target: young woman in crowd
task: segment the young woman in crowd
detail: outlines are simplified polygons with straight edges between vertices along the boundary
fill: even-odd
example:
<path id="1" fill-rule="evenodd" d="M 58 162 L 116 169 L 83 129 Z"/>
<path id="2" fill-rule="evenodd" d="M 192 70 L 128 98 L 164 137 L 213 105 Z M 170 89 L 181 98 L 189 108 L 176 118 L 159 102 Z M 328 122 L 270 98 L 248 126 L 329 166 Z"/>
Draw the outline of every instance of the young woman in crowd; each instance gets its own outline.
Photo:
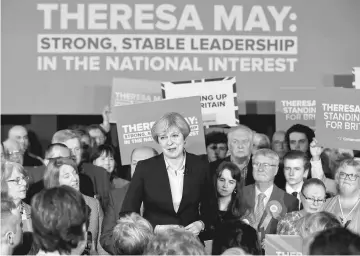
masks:
<path id="1" fill-rule="evenodd" d="M 204 240 L 212 240 L 215 234 L 217 226 L 226 221 L 236 219 L 241 219 L 244 215 L 246 210 L 245 203 L 243 198 L 243 194 L 244 180 L 241 176 L 241 172 L 237 165 L 231 162 L 224 161 L 220 164 L 215 173 L 213 179 L 214 186 L 216 190 L 217 204 L 217 222 L 213 226 L 208 229 L 201 235 Z"/>
<path id="2" fill-rule="evenodd" d="M 322 210 L 327 211 L 334 214 L 339 219 L 343 226 L 349 229 L 356 234 L 360 234 L 360 161 L 352 159 L 347 159 L 342 161 L 337 170 L 335 174 L 335 180 L 338 186 L 339 194 L 332 198 L 327 201 Z"/>
<path id="3" fill-rule="evenodd" d="M 130 182 L 117 176 L 117 165 L 115 159 L 115 150 L 112 146 L 107 144 L 103 144 L 103 145 L 98 146 L 93 152 L 90 158 L 90 162 L 95 165 L 103 168 L 109 173 L 109 177 L 111 184 L 113 188 L 121 188 L 125 186 L 125 185 L 129 183 Z"/>
<path id="4" fill-rule="evenodd" d="M 296 224 L 298 220 L 299 220 L 308 214 L 314 213 L 320 211 L 322 206 L 326 200 L 326 191 L 324 183 L 320 180 L 315 178 L 310 178 L 312 179 L 305 180 L 302 188 L 300 197 L 303 209 L 299 211 L 296 211 L 288 213 L 279 221 L 277 228 L 277 234 L 284 235 L 299 235 L 299 230 Z"/>
<path id="5" fill-rule="evenodd" d="M 68 158 L 58 158 L 56 159 L 52 159 L 47 166 L 44 175 L 44 184 L 45 188 L 49 188 L 58 187 L 64 185 L 69 186 L 73 188 L 77 191 L 79 191 L 80 183 L 77 166 L 75 162 Z M 100 243 L 100 235 L 103 217 L 103 213 L 102 209 L 98 200 L 85 195 L 83 195 L 84 200 L 91 210 L 89 220 L 89 224 L 88 231 L 90 231 L 92 235 L 92 250 L 97 252 L 100 254 L 107 254 L 101 246 Z"/>

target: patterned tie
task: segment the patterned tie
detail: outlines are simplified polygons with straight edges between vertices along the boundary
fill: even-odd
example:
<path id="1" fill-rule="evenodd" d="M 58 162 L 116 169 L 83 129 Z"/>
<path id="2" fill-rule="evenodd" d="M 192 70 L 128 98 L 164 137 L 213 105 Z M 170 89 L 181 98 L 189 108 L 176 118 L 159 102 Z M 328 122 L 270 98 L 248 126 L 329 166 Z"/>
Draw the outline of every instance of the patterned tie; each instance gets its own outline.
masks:
<path id="1" fill-rule="evenodd" d="M 263 193 L 260 193 L 258 196 L 258 200 L 255 213 L 255 226 L 257 230 L 257 227 L 263 214 L 265 209 L 264 200 L 266 197 L 267 196 Z"/>

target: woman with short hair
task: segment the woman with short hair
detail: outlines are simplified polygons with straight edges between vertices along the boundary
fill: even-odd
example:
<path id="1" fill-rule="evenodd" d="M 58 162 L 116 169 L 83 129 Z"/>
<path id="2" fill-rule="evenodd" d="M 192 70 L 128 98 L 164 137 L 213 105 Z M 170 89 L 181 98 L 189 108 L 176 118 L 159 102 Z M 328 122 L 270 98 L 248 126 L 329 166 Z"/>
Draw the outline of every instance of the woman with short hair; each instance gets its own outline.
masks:
<path id="1" fill-rule="evenodd" d="M 58 187 L 64 185 L 69 186 L 73 188 L 77 191 L 79 191 L 80 183 L 77 166 L 75 162 L 71 159 L 67 158 L 56 158 L 51 160 L 46 167 L 44 175 L 44 184 L 45 188 L 51 188 Z M 91 210 L 89 220 L 89 224 L 88 231 L 90 231 L 92 235 L 92 250 L 102 254 L 103 253 L 107 254 L 103 249 L 100 244 L 100 235 L 102 224 L 103 217 L 103 213 L 102 209 L 98 200 L 82 194 L 85 201 Z"/>
<path id="2" fill-rule="evenodd" d="M 163 153 L 138 163 L 133 177 L 123 203 L 122 212 L 140 212 L 141 203 L 145 204 L 143 216 L 155 227 L 155 232 L 176 226 L 182 226 L 193 234 L 197 235 L 214 221 L 216 217 L 215 192 L 211 184 L 209 174 L 208 163 L 199 156 L 186 152 L 185 148 L 186 140 L 191 131 L 189 125 L 183 116 L 177 113 L 167 113 L 158 120 L 152 127 L 151 132 L 153 139 L 158 143 L 161 148 Z"/>
<path id="3" fill-rule="evenodd" d="M 325 203 L 326 199 L 326 189 L 324 184 L 321 180 L 314 178 L 310 178 L 312 179 L 305 180 L 301 190 L 300 197 L 303 208 L 302 210 L 288 213 L 279 221 L 277 228 L 277 234 L 284 235 L 300 235 L 299 230 L 296 224 L 299 220 L 308 214 L 309 214 L 321 211 L 321 206 Z"/>

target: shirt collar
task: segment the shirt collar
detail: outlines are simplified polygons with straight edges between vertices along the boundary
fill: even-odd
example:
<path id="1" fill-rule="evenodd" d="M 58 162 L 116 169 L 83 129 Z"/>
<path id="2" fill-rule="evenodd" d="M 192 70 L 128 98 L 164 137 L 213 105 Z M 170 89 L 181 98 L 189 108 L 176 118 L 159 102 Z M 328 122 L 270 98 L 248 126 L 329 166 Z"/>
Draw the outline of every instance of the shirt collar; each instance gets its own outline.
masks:
<path id="1" fill-rule="evenodd" d="M 265 195 L 267 199 L 269 199 L 273 191 L 274 185 L 272 184 L 266 191 L 262 192 L 258 189 L 256 185 L 255 186 L 255 193 L 256 199 L 260 193 L 266 194 Z"/>
<path id="2" fill-rule="evenodd" d="M 298 194 L 300 193 L 304 182 L 302 180 L 301 185 L 297 190 L 295 190 L 287 183 L 286 182 L 286 187 L 285 189 L 287 193 L 292 194 L 293 192 L 297 192 Z"/>
<path id="3" fill-rule="evenodd" d="M 186 157 L 186 153 L 184 150 L 184 158 L 180 168 L 177 170 L 173 170 L 175 171 L 179 171 L 183 173 L 185 169 Z M 169 162 L 168 162 L 166 157 L 165 156 L 164 154 L 164 159 L 167 171 L 168 170 L 172 169 L 171 170 L 173 169 L 170 166 Z"/>

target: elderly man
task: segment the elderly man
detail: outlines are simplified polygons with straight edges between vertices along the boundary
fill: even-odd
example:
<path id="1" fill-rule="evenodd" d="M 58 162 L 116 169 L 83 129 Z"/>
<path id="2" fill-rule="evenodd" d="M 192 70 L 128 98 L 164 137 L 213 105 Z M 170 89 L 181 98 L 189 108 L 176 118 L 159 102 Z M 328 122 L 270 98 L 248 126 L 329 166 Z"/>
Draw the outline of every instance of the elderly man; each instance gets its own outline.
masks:
<path id="1" fill-rule="evenodd" d="M 8 133 L 8 139 L 13 140 L 18 142 L 20 146 L 20 148 L 24 155 L 22 156 L 24 157 L 23 162 L 23 166 L 39 166 L 43 165 L 42 159 L 40 157 L 36 156 L 28 151 L 29 145 L 28 132 L 26 128 L 22 126 L 18 125 L 16 125 L 11 128 Z"/>
<path id="2" fill-rule="evenodd" d="M 98 198 L 104 210 L 107 206 L 109 197 L 110 186 L 111 188 L 110 179 L 110 175 L 104 168 L 96 166 L 92 164 L 88 163 L 81 163 L 82 151 L 80 139 L 76 133 L 72 130 L 59 130 L 54 134 L 52 139 L 52 143 L 61 143 L 65 145 L 70 149 L 72 157 L 74 158 L 78 166 L 80 179 L 80 191 L 85 194 L 89 196 L 95 196 L 91 194 L 92 190 Z M 90 179 L 92 184 L 86 183 L 84 181 L 86 177 Z"/>
<path id="3" fill-rule="evenodd" d="M 253 175 L 255 183 L 244 188 L 245 199 L 249 207 L 250 207 L 248 212 L 251 213 L 252 218 L 252 226 L 262 234 L 261 239 L 263 239 L 265 234 L 276 234 L 277 223 L 279 218 L 283 217 L 286 213 L 298 210 L 299 202 L 296 198 L 279 188 L 273 183 L 279 167 L 279 156 L 273 151 L 269 149 L 260 149 L 252 156 Z"/>
<path id="4" fill-rule="evenodd" d="M 211 163 L 210 164 L 210 171 L 212 176 L 215 174 L 216 170 L 220 164 L 224 161 L 229 161 L 235 163 L 239 167 L 242 172 L 242 177 L 246 177 L 245 180 L 245 184 L 248 185 L 254 183 L 254 180 L 252 174 L 251 156 L 253 141 L 253 131 L 245 125 L 240 125 L 230 129 L 227 135 L 228 139 L 228 147 L 230 155 L 224 159 L 220 159 Z"/>
<path id="5" fill-rule="evenodd" d="M 109 203 L 105 212 L 102 228 L 102 232 L 100 240 L 102 246 L 108 253 L 115 254 L 113 242 L 113 230 L 119 217 L 121 210 L 122 204 L 129 186 L 128 183 L 125 187 L 114 189 L 110 192 Z M 157 151 L 150 147 L 143 147 L 134 149 L 131 155 L 131 177 L 133 176 L 137 163 L 143 160 L 145 160 L 158 155 Z"/>

